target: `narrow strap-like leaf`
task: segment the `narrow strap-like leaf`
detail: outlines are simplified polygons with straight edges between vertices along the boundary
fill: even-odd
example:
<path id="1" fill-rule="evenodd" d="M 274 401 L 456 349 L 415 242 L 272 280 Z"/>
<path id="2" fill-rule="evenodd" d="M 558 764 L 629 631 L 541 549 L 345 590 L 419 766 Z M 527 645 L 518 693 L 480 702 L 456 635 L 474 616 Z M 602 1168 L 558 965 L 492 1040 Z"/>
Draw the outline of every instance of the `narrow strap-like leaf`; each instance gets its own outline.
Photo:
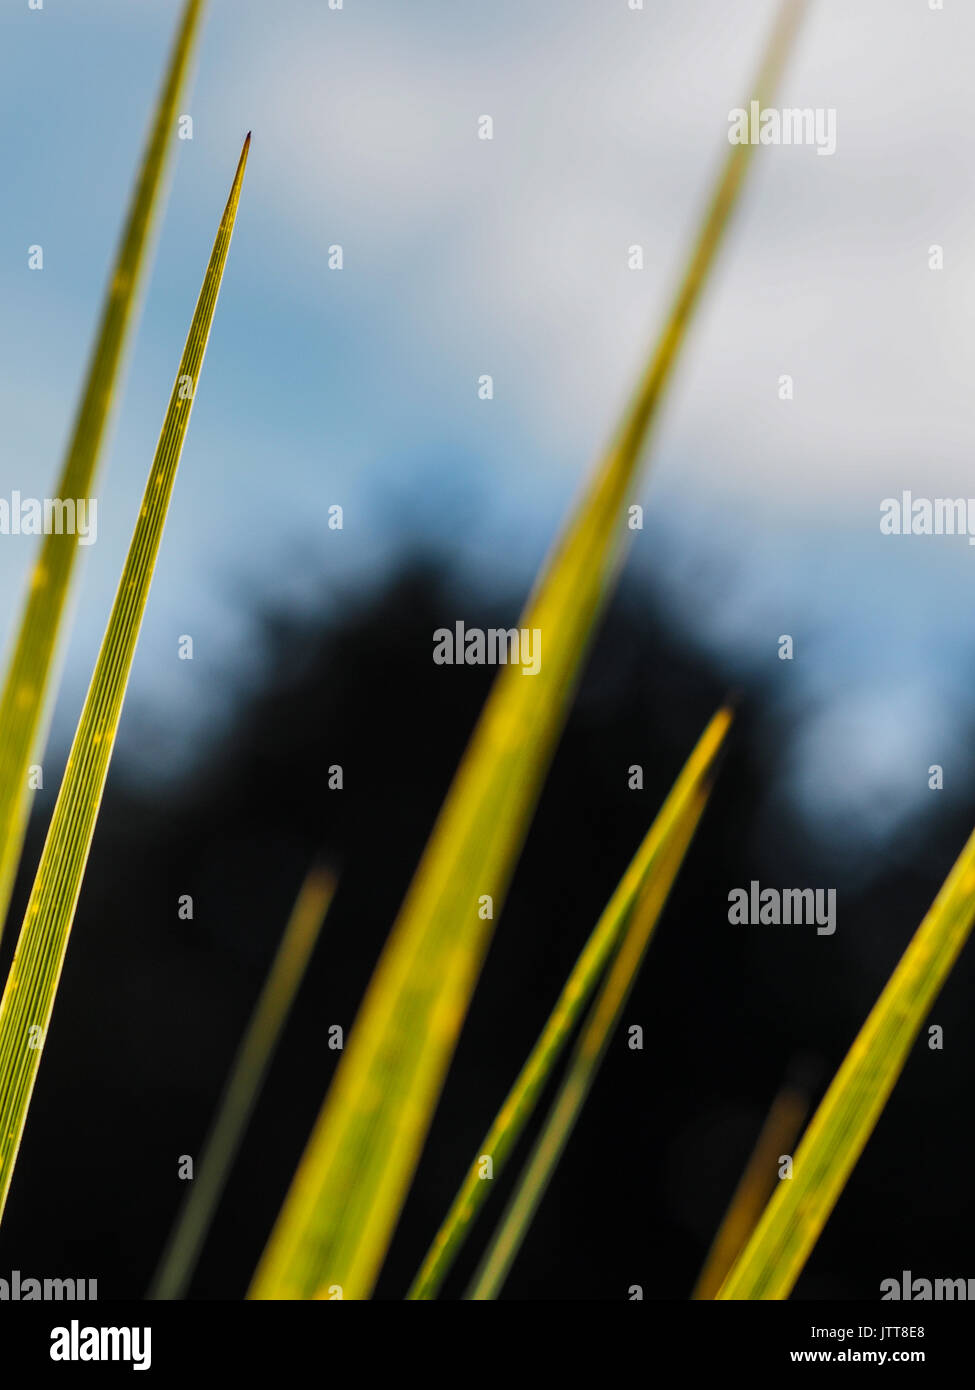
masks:
<path id="1" fill-rule="evenodd" d="M 127 683 L 201 369 L 233 229 L 250 140 L 248 134 L 212 252 L 156 450 L 140 512 L 103 642 L 70 753 L 12 964 L 0 1004 L 0 1217 L 4 1208 L 45 1041 L 113 749 Z"/>
<path id="2" fill-rule="evenodd" d="M 497 1230 L 479 1266 L 467 1297 L 476 1301 L 495 1299 L 519 1250 L 587 1098 L 608 1045 L 633 986 L 653 932 L 707 802 L 709 788 L 706 783 L 694 787 L 662 850 L 657 872 L 649 876 L 641 888 L 624 935 L 571 1058 L 568 1071 Z"/>
<path id="3" fill-rule="evenodd" d="M 880 1116 L 902 1070 L 916 1036 L 969 935 L 975 915 L 975 831 L 970 838 L 851 1047 L 807 1129 L 795 1155 L 792 1179 L 779 1185 L 753 1234 L 716 1296 L 723 1300 L 779 1300 L 788 1298 Z"/>
<path id="4" fill-rule="evenodd" d="M 808 1110 L 808 1096 L 795 1085 L 786 1085 L 776 1096 L 751 1155 L 713 1242 L 692 1295 L 693 1300 L 712 1300 L 757 1224 L 777 1180 L 781 1158 L 791 1153 Z"/>
<path id="5" fill-rule="evenodd" d="M 519 626 L 541 642 L 540 665 L 534 675 L 517 665 L 502 666 L 366 994 L 329 1093 L 251 1287 L 252 1298 L 320 1297 L 336 1285 L 348 1300 L 370 1296 L 412 1179 L 502 903 L 567 712 L 594 625 L 623 556 L 624 506 L 637 480 L 643 444 L 739 191 L 752 147 L 733 144 L 662 336 L 608 454 L 599 466 L 538 582 Z M 771 93 L 803 1 L 787 0 L 754 94 L 763 101 Z"/>
<path id="6" fill-rule="evenodd" d="M 504 1101 L 473 1162 L 409 1292 L 408 1299 L 434 1299 L 483 1202 L 487 1200 L 493 1183 L 482 1180 L 481 1159 L 490 1157 L 495 1178 L 534 1110 L 536 1102 L 597 984 L 630 919 L 634 906 L 651 876 L 661 873 L 668 849 L 683 826 L 695 798 L 711 776 L 731 722 L 731 710 L 722 707 L 711 720 L 694 749 L 586 943 L 533 1050 Z"/>
<path id="7" fill-rule="evenodd" d="M 187 1197 L 153 1283 L 150 1298 L 160 1300 L 183 1298 L 276 1046 L 312 954 L 335 889 L 334 875 L 322 869 L 314 869 L 306 878 L 293 909 L 268 976 L 231 1069 L 230 1079 L 219 1106 L 215 1123 L 208 1136 Z"/>
<path id="8" fill-rule="evenodd" d="M 86 380 L 55 494 L 59 499 L 87 499 L 92 495 L 99 457 L 144 272 L 168 156 L 174 144 L 176 116 L 199 29 L 205 0 L 187 0 L 154 116 L 106 294 Z M 28 773 L 31 762 L 42 754 L 56 686 L 56 658 L 78 550 L 78 537 L 53 531 L 42 539 L 13 643 L 0 697 L 0 931 L 2 935 L 22 849 L 29 809 Z"/>

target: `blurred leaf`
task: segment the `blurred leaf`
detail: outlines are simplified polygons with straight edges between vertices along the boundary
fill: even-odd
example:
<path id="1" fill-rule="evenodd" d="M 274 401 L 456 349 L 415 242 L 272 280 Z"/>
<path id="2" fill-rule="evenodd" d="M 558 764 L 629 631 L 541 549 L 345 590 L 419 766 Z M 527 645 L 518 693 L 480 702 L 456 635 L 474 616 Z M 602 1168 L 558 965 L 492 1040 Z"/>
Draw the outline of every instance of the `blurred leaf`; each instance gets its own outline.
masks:
<path id="1" fill-rule="evenodd" d="M 666 871 L 674 875 L 678 866 L 668 852 L 677 837 L 682 834 L 690 817 L 696 818 L 697 797 L 708 781 L 732 720 L 731 710 L 722 707 L 710 721 L 621 880 L 578 959 L 541 1034 L 483 1142 L 407 1296 L 413 1299 L 434 1298 L 492 1185 L 480 1176 L 480 1158 L 491 1156 L 494 1178 L 499 1175 L 502 1165 L 522 1131 L 570 1035 L 631 918 L 641 892 L 652 879 Z"/>
<path id="2" fill-rule="evenodd" d="M 407 1194 L 491 936 L 493 920 L 480 913 L 499 910 L 568 709 L 592 630 L 623 555 L 625 507 L 635 488 L 643 445 L 740 187 L 753 147 L 733 144 L 663 333 L 609 453 L 598 468 L 538 582 L 519 626 L 542 636 L 541 667 L 533 676 L 513 665 L 501 668 L 396 922 L 383 951 L 319 1118 L 251 1287 L 254 1298 L 319 1298 L 338 1285 L 347 1300 L 369 1297 Z M 768 98 L 802 4 L 785 4 L 754 94 Z"/>
<path id="3" fill-rule="evenodd" d="M 176 115 L 200 25 L 204 0 L 188 0 L 169 62 L 107 290 L 84 390 L 54 496 L 63 499 L 88 499 L 92 495 L 99 455 L 119 378 L 119 372 L 145 267 L 168 154 L 175 140 Z M 28 771 L 32 762 L 42 755 L 57 682 L 56 659 L 78 548 L 77 536 L 53 533 L 44 537 L 33 569 L 18 630 L 15 635 L 0 700 L 0 931 L 2 935 L 22 849 L 29 809 Z"/>
<path id="4" fill-rule="evenodd" d="M 794 1086 L 786 1085 L 777 1095 L 712 1245 L 692 1295 L 693 1300 L 712 1300 L 728 1272 L 753 1231 L 778 1178 L 780 1156 L 791 1153 L 808 1110 L 808 1096 Z"/>
<path id="5" fill-rule="evenodd" d="M 287 924 L 269 974 L 232 1067 L 230 1080 L 219 1105 L 216 1121 L 206 1141 L 189 1192 L 155 1278 L 150 1298 L 163 1300 L 183 1298 L 272 1057 L 316 943 L 335 890 L 334 876 L 322 869 L 314 869 L 306 878 Z"/>
<path id="6" fill-rule="evenodd" d="M 863 1026 L 806 1131 L 794 1159 L 792 1179 L 781 1181 L 751 1238 L 716 1296 L 723 1300 L 782 1300 L 789 1296 L 886 1104 L 925 1018 L 969 935 L 975 914 L 975 837 L 973 833 Z"/>
<path id="7" fill-rule="evenodd" d="M 229 249 L 250 140 L 248 135 L 207 269 L 156 450 L 141 509 L 91 683 L 69 757 L 9 975 L 0 1004 L 0 1217 L 5 1205 L 51 1015 L 110 762 L 129 675 Z"/>

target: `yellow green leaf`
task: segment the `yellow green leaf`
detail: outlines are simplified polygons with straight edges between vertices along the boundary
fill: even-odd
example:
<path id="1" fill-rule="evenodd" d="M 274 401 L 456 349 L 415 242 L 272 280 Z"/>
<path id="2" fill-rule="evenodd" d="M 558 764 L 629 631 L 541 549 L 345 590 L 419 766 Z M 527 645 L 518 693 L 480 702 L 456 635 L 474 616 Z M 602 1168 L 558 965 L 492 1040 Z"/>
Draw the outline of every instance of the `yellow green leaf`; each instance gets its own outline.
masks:
<path id="1" fill-rule="evenodd" d="M 85 384 L 54 496 L 64 499 L 90 498 L 95 484 L 97 466 L 146 264 L 168 156 L 174 142 L 176 118 L 200 24 L 205 0 L 187 0 L 157 105 L 106 294 Z M 42 751 L 56 684 L 56 657 L 77 554 L 77 536 L 52 532 L 44 538 L 31 575 L 0 698 L 0 930 L 2 934 L 22 849 L 29 807 L 28 770 Z"/>
<path id="2" fill-rule="evenodd" d="M 479 1266 L 466 1297 L 478 1301 L 494 1299 L 502 1287 L 582 1109 L 635 980 L 654 929 L 707 802 L 709 787 L 706 781 L 690 787 L 683 811 L 662 847 L 656 873 L 649 875 L 641 887 L 621 942 L 571 1058 L 568 1071 L 499 1226 Z"/>
<path id="3" fill-rule="evenodd" d="M 908 1057 L 912 1045 L 969 934 L 975 914 L 975 837 L 973 833 L 860 1031 L 808 1127 L 796 1153 L 791 1181 L 781 1181 L 748 1243 L 717 1294 L 720 1300 L 782 1300 L 789 1296 L 881 1114 Z"/>
<path id="4" fill-rule="evenodd" d="M 409 1292 L 408 1299 L 434 1299 L 491 1186 L 480 1177 L 480 1158 L 490 1156 L 495 1178 L 532 1113 L 537 1100 L 629 922 L 641 892 L 652 877 L 663 872 L 664 864 L 676 872 L 676 863 L 667 860 L 667 852 L 696 806 L 695 797 L 709 780 L 732 719 L 731 710 L 722 707 L 710 721 L 611 898 L 578 959 L 539 1038 L 487 1134 Z"/>
<path id="5" fill-rule="evenodd" d="M 70 753 L 7 982 L 0 1000 L 0 1217 L 4 1210 L 51 1015 L 107 775 L 129 675 L 204 356 L 233 229 L 250 140 L 248 135 L 211 255 L 159 439 L 140 512 L 103 642 Z"/>
<path id="6" fill-rule="evenodd" d="M 560 732 L 592 632 L 623 555 L 625 506 L 636 484 L 643 445 L 742 182 L 752 147 L 733 144 L 660 340 L 607 455 L 599 465 L 539 581 L 518 626 L 540 636 L 541 664 L 535 675 L 508 664 L 498 676 L 360 1008 L 349 1042 L 251 1287 L 254 1298 L 318 1298 L 337 1285 L 347 1300 L 369 1297 L 407 1194 L 499 911 Z M 789 2 L 783 11 L 753 95 L 768 99 L 802 4 Z"/>

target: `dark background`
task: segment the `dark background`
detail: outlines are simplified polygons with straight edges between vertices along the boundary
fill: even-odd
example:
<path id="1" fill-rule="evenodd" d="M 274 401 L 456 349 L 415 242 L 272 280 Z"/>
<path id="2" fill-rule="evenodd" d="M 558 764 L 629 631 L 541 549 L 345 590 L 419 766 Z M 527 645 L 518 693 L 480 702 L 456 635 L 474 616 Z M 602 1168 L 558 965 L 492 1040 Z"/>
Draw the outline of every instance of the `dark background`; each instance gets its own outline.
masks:
<path id="1" fill-rule="evenodd" d="M 143 1295 L 185 1190 L 176 1173 L 179 1154 L 198 1154 L 229 1066 L 306 868 L 320 854 L 341 868 L 340 887 L 201 1260 L 191 1296 L 208 1299 L 242 1297 L 339 1058 L 326 1047 L 329 1024 L 350 1025 L 493 675 L 489 669 L 433 665 L 432 631 L 459 618 L 482 627 L 515 622 L 516 598 L 461 589 L 435 560 L 407 564 L 391 584 L 346 606 L 340 622 L 265 615 L 261 680 L 237 700 L 237 715 L 176 788 L 133 776 L 120 755 L 111 774 L 0 1242 L 0 1272 L 98 1279 L 100 1299 Z M 795 1068 L 816 1078 L 816 1102 L 967 837 L 975 806 L 933 805 L 911 838 L 840 879 L 769 786 L 784 726 L 774 642 L 767 672 L 746 691 L 714 795 L 583 1115 L 503 1293 L 509 1299 L 624 1299 L 635 1282 L 649 1299 L 686 1299 L 777 1089 Z M 399 1299 L 597 917 L 726 686 L 722 673 L 674 634 L 652 588 L 630 581 L 609 608 L 508 897 L 417 1178 L 376 1294 Z M 927 1277 L 973 1277 L 971 1167 L 971 949 L 964 953 L 929 1019 L 944 1026 L 945 1050 L 930 1052 L 923 1031 L 881 1121 L 797 1287 L 794 1298 L 878 1299 L 880 1281 L 907 1269 Z M 804 927 L 731 927 L 726 895 L 755 877 L 765 885 L 838 887 L 838 931 L 830 938 Z M 518 1165 L 508 1165 L 443 1294 L 459 1298 Z M 8 962 L 57 785 L 39 797 L 2 960 Z M 643 1025 L 644 1051 L 627 1049 L 627 1024 Z M 329 764 L 344 766 L 345 789 L 327 790 Z M 628 790 L 627 768 L 644 765 L 645 790 Z M 178 898 L 193 895 L 195 920 L 178 921 Z M 192 679 L 221 679 L 195 661 Z"/>

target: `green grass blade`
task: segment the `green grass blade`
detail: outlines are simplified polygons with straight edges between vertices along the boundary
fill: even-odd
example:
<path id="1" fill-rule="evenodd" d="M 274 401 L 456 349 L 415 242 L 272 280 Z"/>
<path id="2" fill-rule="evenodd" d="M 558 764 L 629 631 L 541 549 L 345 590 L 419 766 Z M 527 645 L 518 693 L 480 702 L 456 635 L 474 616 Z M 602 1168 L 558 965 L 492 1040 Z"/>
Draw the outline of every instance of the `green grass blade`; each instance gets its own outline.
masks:
<path id="1" fill-rule="evenodd" d="M 647 433 L 740 188 L 751 146 L 733 145 L 658 346 L 606 458 L 602 461 L 541 577 L 519 626 L 542 633 L 541 669 L 531 677 L 515 666 L 502 667 L 360 1008 L 349 1042 L 250 1290 L 255 1298 L 308 1298 L 336 1285 L 352 1300 L 370 1296 L 411 1181 L 490 939 L 493 920 L 479 916 L 479 901 L 488 897 L 498 913 L 569 705 L 591 632 L 623 553 L 625 505 L 634 485 Z M 754 95 L 767 101 L 801 7 L 801 1 L 786 4 Z"/>
<path id="2" fill-rule="evenodd" d="M 539 1038 L 487 1134 L 409 1292 L 408 1299 L 434 1299 L 492 1184 L 480 1177 L 480 1158 L 490 1155 L 495 1179 L 532 1113 L 539 1096 L 628 923 L 637 900 L 650 877 L 662 871 L 668 849 L 695 805 L 695 797 L 710 777 L 733 717 L 730 710 L 722 707 L 710 721 L 611 898 L 576 963 Z"/>
<path id="3" fill-rule="evenodd" d="M 188 1196 L 150 1291 L 150 1299 L 182 1299 L 187 1287 L 283 1027 L 313 951 L 335 890 L 334 876 L 317 868 L 308 875 L 296 902 L 267 979 L 231 1069 L 231 1078 L 219 1105 L 216 1121 L 207 1139 Z"/>
<path id="4" fill-rule="evenodd" d="M 917 1034 L 970 933 L 975 914 L 975 837 L 973 833 L 850 1049 L 809 1126 L 795 1155 L 792 1180 L 780 1183 L 751 1238 L 716 1296 L 723 1300 L 778 1300 L 787 1299 L 877 1122 L 901 1072 Z"/>
<path id="5" fill-rule="evenodd" d="M 171 55 L 110 278 L 84 388 L 54 496 L 77 499 L 92 496 L 99 456 L 144 273 L 168 156 L 175 140 L 176 117 L 199 30 L 205 0 L 187 0 Z M 0 700 L 0 931 L 2 935 L 22 849 L 29 809 L 28 771 L 42 752 L 56 684 L 56 657 L 77 554 L 77 536 L 52 534 L 44 537 L 32 572 L 20 622 L 16 629 Z"/>
<path id="6" fill-rule="evenodd" d="M 653 932 L 707 802 L 709 786 L 707 781 L 692 788 L 681 816 L 663 848 L 657 871 L 642 886 L 624 935 L 574 1052 L 565 1078 L 504 1215 L 465 1297 L 480 1301 L 494 1299 L 502 1287 L 579 1116 L 638 973 Z"/>
<path id="7" fill-rule="evenodd" d="M 778 1178 L 779 1159 L 784 1154 L 791 1154 L 808 1110 L 808 1096 L 795 1085 L 786 1085 L 777 1095 L 713 1242 L 691 1297 L 694 1301 L 712 1300 L 758 1222 Z"/>
<path id="8" fill-rule="evenodd" d="M 207 269 L 156 450 L 143 502 L 91 683 L 72 746 L 12 964 L 0 1004 L 0 1217 L 4 1209 L 47 1032 L 112 752 L 130 670 L 201 369 L 233 229 L 250 140 L 248 135 Z"/>

